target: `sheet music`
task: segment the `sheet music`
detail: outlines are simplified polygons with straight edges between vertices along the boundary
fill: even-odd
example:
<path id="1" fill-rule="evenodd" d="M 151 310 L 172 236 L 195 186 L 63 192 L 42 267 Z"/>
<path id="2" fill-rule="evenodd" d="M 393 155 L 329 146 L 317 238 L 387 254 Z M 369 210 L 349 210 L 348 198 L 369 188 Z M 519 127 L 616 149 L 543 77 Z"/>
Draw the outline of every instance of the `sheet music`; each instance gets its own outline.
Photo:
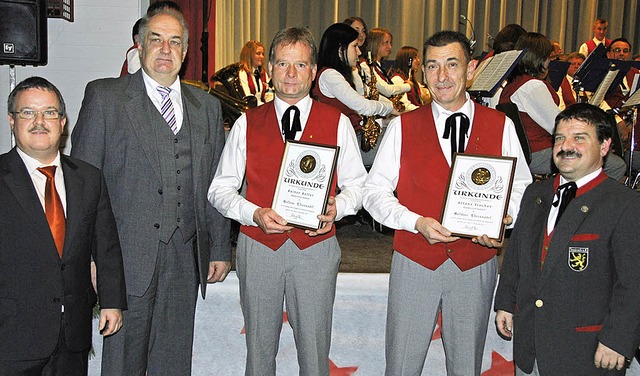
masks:
<path id="1" fill-rule="evenodd" d="M 473 84 L 468 91 L 489 92 L 501 84 L 509 70 L 518 59 L 522 52 L 519 50 L 515 50 L 511 51 L 507 51 L 494 56 L 486 60 L 478 68 L 473 80 Z"/>
<path id="2" fill-rule="evenodd" d="M 638 88 L 638 83 L 640 79 L 640 73 L 638 73 L 634 75 L 633 80 L 631 86 L 630 93 L 634 93 Z"/>
<path id="3" fill-rule="evenodd" d="M 640 105 L 640 90 L 636 90 L 627 100 L 622 107 L 625 108 L 636 106 Z M 636 75 L 636 80 L 635 78 L 634 82 L 638 80 L 638 75 Z"/>
<path id="4" fill-rule="evenodd" d="M 599 106 L 608 90 L 611 84 L 616 77 L 619 71 L 618 69 L 614 70 L 609 70 L 588 103 L 597 106 Z"/>

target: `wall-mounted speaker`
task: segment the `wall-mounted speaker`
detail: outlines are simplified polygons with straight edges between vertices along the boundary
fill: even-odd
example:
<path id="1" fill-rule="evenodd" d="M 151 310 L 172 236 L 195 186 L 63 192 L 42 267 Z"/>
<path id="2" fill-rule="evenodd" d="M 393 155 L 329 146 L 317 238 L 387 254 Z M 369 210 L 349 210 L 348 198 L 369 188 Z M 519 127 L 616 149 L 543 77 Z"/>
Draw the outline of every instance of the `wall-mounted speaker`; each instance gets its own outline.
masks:
<path id="1" fill-rule="evenodd" d="M 0 65 L 47 65 L 47 9 L 46 0 L 0 0 Z"/>

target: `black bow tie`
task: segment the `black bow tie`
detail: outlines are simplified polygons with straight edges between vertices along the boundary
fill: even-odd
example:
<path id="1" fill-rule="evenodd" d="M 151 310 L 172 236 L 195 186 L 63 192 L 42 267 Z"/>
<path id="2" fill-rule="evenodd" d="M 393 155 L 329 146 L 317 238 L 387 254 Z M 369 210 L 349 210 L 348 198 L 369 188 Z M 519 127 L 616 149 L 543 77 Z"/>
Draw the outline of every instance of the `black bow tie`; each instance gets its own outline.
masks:
<path id="1" fill-rule="evenodd" d="M 560 218 L 572 199 L 576 196 L 577 186 L 575 182 L 569 182 L 559 186 L 556 192 L 556 201 L 552 202 L 557 208 L 559 204 L 558 213 L 556 217 L 555 225 L 557 225 Z"/>
<path id="2" fill-rule="evenodd" d="M 442 138 L 450 139 L 451 147 L 451 162 L 453 162 L 454 154 L 455 152 L 463 153 L 465 148 L 465 136 L 468 131 L 470 122 L 468 117 L 462 113 L 454 113 L 447 118 L 445 124 L 445 131 Z M 460 127 L 458 130 L 458 125 L 457 118 L 460 118 Z M 456 135 L 459 130 L 458 138 Z M 456 142 L 456 138 L 458 139 Z"/>
<path id="3" fill-rule="evenodd" d="M 282 117 L 282 131 L 285 136 L 285 140 L 295 140 L 296 132 L 301 131 L 300 114 L 299 109 L 295 106 L 290 106 L 284 113 Z M 294 115 L 292 123 L 290 120 L 290 113 L 293 109 Z"/>
<path id="4" fill-rule="evenodd" d="M 254 76 L 256 80 L 256 90 L 258 91 L 260 90 L 261 82 L 261 75 L 260 70 L 256 69 L 254 72 Z"/>

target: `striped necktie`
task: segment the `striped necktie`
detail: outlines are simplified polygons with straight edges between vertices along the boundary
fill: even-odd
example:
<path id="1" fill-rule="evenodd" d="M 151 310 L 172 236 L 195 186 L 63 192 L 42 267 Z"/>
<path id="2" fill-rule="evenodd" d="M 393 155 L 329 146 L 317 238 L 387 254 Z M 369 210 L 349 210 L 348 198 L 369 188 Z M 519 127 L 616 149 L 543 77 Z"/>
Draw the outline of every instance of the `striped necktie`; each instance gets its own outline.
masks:
<path id="1" fill-rule="evenodd" d="M 163 86 L 158 86 L 157 89 L 162 98 L 161 107 L 160 112 L 174 134 L 178 134 L 178 128 L 174 108 L 170 96 L 171 88 Z"/>

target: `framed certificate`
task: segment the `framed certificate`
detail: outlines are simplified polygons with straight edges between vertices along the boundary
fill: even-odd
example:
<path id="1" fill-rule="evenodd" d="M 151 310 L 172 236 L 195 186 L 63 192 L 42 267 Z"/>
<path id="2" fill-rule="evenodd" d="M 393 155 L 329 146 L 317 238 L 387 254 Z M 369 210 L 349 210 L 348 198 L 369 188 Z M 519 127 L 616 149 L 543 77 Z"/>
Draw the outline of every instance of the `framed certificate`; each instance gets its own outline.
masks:
<path id="1" fill-rule="evenodd" d="M 272 209 L 285 219 L 289 225 L 304 229 L 316 230 L 320 228 L 321 222 L 316 216 L 324 214 L 329 196 L 339 151 L 339 147 L 287 140 L 286 143 L 276 187 L 272 204 Z"/>
<path id="2" fill-rule="evenodd" d="M 475 237 L 485 234 L 489 237 L 501 242 L 504 234 L 504 228 L 503 219 L 506 215 L 515 171 L 515 157 L 503 157 L 463 154 L 455 153 L 452 165 L 442 213 L 441 224 L 452 232 L 454 236 L 467 237 Z"/>

